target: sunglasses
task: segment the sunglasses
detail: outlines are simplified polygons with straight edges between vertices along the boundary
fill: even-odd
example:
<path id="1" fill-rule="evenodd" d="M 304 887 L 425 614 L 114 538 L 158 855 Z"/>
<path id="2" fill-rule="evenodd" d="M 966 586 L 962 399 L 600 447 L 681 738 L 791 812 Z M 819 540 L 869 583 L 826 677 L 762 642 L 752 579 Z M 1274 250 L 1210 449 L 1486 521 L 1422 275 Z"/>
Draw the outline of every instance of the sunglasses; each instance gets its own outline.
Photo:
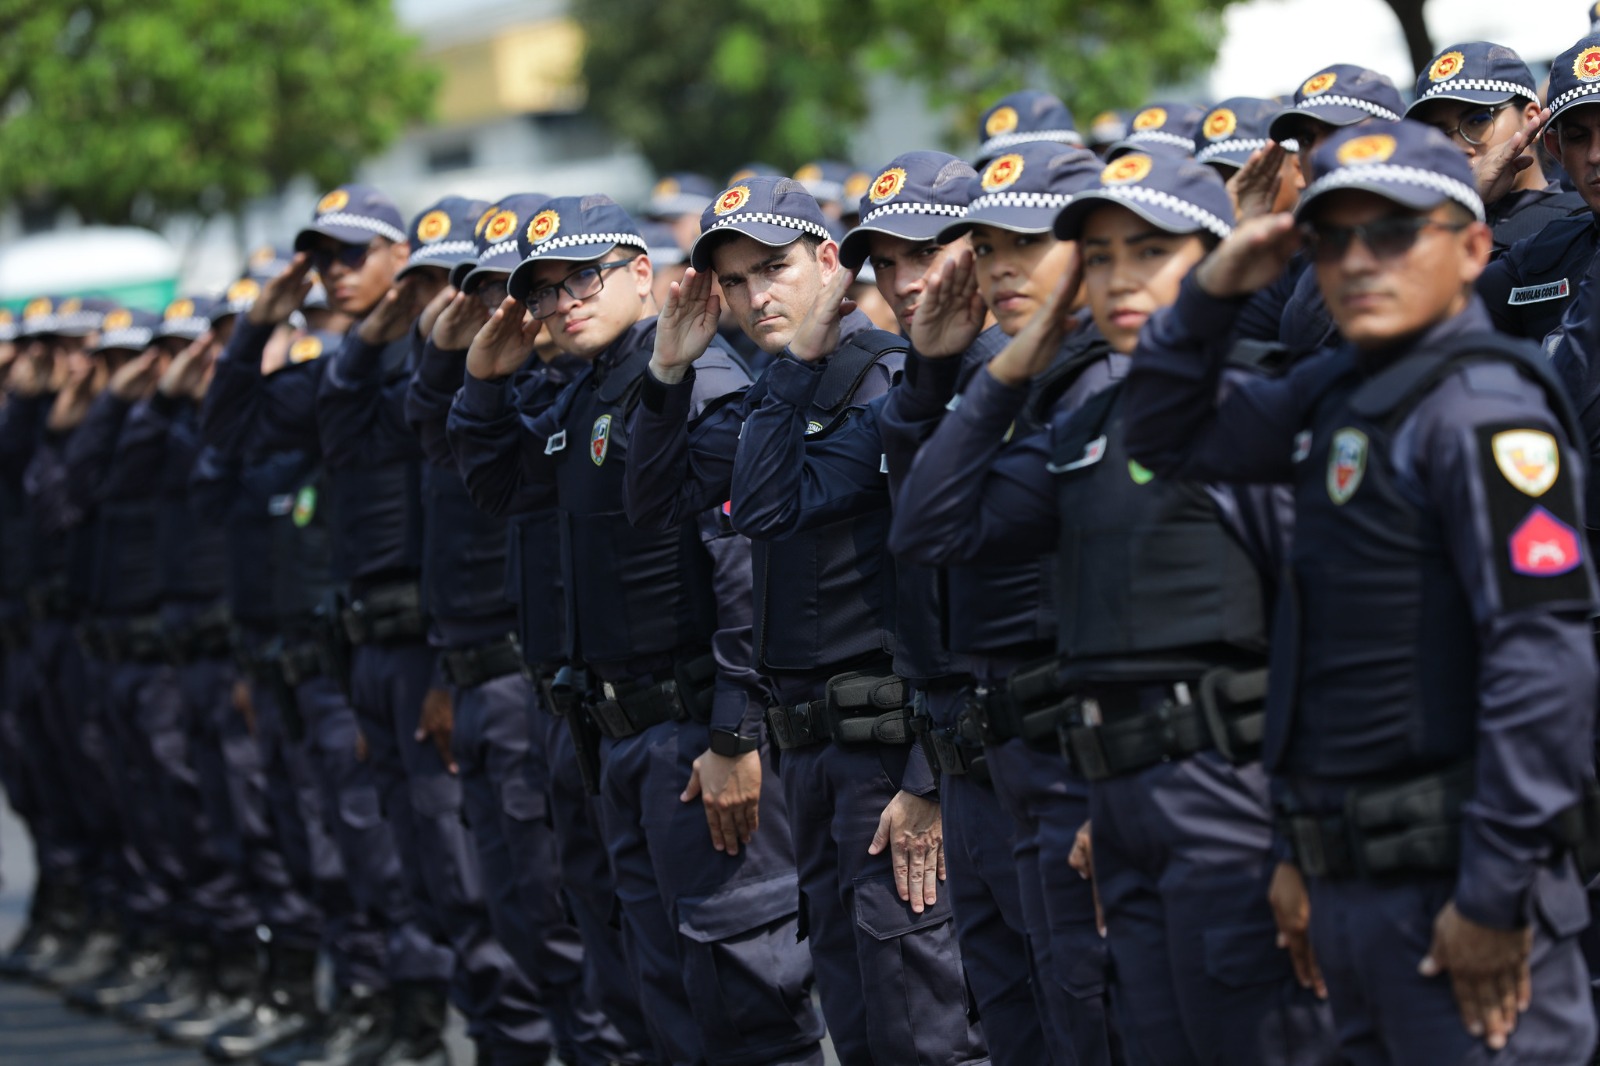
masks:
<path id="1" fill-rule="evenodd" d="M 1355 226 L 1344 227 L 1313 224 L 1302 224 L 1300 231 L 1306 248 L 1314 262 L 1326 264 L 1343 259 L 1357 239 L 1378 259 L 1391 259 L 1410 252 L 1424 229 L 1435 228 L 1457 233 L 1467 228 L 1468 223 L 1451 223 L 1420 216 L 1397 216 Z"/>
<path id="2" fill-rule="evenodd" d="M 633 262 L 633 257 L 610 262 L 588 265 L 570 274 L 556 285 L 547 285 L 534 289 L 524 300 L 525 305 L 535 318 L 541 320 L 556 314 L 562 291 L 578 302 L 594 297 L 603 289 L 606 271 L 628 265 Z"/>
<path id="3" fill-rule="evenodd" d="M 335 250 L 324 246 L 313 248 L 309 254 L 311 264 L 320 275 L 326 276 L 336 262 L 351 271 L 360 270 L 369 254 L 376 249 L 376 240 L 365 245 L 341 243 Z"/>

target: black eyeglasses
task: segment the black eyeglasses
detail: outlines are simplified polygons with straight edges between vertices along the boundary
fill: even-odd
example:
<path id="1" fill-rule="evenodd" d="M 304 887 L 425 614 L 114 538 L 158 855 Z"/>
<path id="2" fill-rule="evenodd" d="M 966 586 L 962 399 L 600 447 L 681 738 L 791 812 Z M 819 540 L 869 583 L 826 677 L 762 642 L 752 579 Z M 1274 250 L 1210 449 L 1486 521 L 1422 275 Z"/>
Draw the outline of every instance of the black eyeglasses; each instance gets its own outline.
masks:
<path id="1" fill-rule="evenodd" d="M 1307 249 L 1315 263 L 1330 263 L 1344 258 L 1357 237 L 1377 259 L 1390 259 L 1403 255 L 1412 248 L 1423 230 L 1433 227 L 1456 233 L 1467 228 L 1468 223 L 1451 223 L 1420 216 L 1400 216 L 1382 219 L 1362 225 L 1346 227 L 1305 224 L 1299 228 Z"/>
<path id="2" fill-rule="evenodd" d="M 1435 127 L 1447 136 L 1458 137 L 1469 146 L 1480 147 L 1494 125 L 1500 113 L 1512 105 L 1510 101 L 1497 106 L 1483 108 L 1466 113 L 1453 128 L 1440 124 Z"/>
<path id="3" fill-rule="evenodd" d="M 336 262 L 353 271 L 359 270 L 368 256 L 374 249 L 375 241 L 364 245 L 340 243 L 336 249 L 330 249 L 324 246 L 313 248 L 309 254 L 312 265 L 320 275 L 325 277 Z"/>
<path id="4" fill-rule="evenodd" d="M 561 291 L 576 301 L 581 301 L 594 297 L 602 290 L 604 283 L 604 272 L 630 264 L 633 258 L 588 265 L 568 275 L 559 284 L 542 286 L 533 290 L 524 300 L 524 304 L 536 319 L 542 320 L 551 316 L 557 312 Z"/>

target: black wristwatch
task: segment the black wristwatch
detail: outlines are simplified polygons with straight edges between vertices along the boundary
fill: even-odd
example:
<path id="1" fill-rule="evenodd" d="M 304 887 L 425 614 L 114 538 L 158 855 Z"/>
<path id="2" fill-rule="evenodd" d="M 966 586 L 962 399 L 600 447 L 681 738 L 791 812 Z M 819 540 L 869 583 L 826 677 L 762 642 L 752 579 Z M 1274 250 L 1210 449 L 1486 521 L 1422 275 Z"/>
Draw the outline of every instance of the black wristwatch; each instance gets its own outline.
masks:
<path id="1" fill-rule="evenodd" d="M 760 735 L 744 735 L 732 730 L 714 728 L 710 729 L 710 748 L 713 753 L 725 757 L 734 757 L 758 750 L 761 740 Z"/>

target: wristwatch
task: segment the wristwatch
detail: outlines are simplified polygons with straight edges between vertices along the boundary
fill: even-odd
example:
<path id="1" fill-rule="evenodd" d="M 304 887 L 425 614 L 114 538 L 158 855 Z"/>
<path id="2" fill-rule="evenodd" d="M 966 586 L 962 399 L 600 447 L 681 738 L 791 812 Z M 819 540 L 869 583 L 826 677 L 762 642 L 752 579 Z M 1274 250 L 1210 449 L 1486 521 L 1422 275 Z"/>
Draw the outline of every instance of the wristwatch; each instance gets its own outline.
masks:
<path id="1" fill-rule="evenodd" d="M 755 751 L 760 747 L 761 739 L 759 735 L 744 735 L 732 730 L 713 728 L 710 732 L 710 749 L 715 754 L 727 757 L 734 757 Z"/>

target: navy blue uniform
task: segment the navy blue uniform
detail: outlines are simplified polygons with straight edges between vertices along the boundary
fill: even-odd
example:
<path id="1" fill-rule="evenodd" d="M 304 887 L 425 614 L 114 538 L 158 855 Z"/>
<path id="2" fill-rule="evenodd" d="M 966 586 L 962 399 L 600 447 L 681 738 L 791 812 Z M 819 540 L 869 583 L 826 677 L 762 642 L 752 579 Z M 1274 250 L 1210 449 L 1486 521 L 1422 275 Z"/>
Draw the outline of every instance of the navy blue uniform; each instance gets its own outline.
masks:
<path id="1" fill-rule="evenodd" d="M 1285 782 L 1288 803 L 1311 818 L 1339 814 L 1348 795 L 1362 784 L 1460 768 L 1476 753 L 1461 810 L 1456 870 L 1381 878 L 1310 876 L 1312 942 L 1328 986 L 1343 1053 L 1357 1062 L 1470 1061 L 1484 1050 L 1464 1029 L 1447 979 L 1420 977 L 1416 965 L 1429 949 L 1433 917 L 1449 899 L 1466 919 L 1495 928 L 1533 928 L 1532 1009 L 1519 1018 L 1506 1055 L 1568 1061 L 1594 1043 L 1595 1021 L 1576 935 L 1588 921 L 1582 887 L 1548 827 L 1577 801 L 1589 768 L 1596 674 L 1588 623 L 1595 596 L 1582 542 L 1573 452 L 1531 361 L 1525 371 L 1505 356 L 1447 364 L 1418 380 L 1392 418 L 1382 402 L 1398 377 L 1452 344 L 1470 352 L 1492 323 L 1477 301 L 1380 365 L 1342 347 L 1299 363 L 1281 379 L 1245 382 L 1218 397 L 1219 348 L 1237 303 L 1206 298 L 1190 279 L 1176 304 L 1149 322 L 1128 385 L 1129 447 L 1159 475 L 1294 483 L 1297 529 L 1290 567 L 1292 592 L 1277 615 L 1265 761 Z"/>
<path id="2" fill-rule="evenodd" d="M 1486 268 L 1475 285 L 1497 330 L 1540 343 L 1557 328 L 1581 278 L 1600 247 L 1600 233 L 1592 212 L 1552 222 L 1535 235 L 1519 241 Z"/>

